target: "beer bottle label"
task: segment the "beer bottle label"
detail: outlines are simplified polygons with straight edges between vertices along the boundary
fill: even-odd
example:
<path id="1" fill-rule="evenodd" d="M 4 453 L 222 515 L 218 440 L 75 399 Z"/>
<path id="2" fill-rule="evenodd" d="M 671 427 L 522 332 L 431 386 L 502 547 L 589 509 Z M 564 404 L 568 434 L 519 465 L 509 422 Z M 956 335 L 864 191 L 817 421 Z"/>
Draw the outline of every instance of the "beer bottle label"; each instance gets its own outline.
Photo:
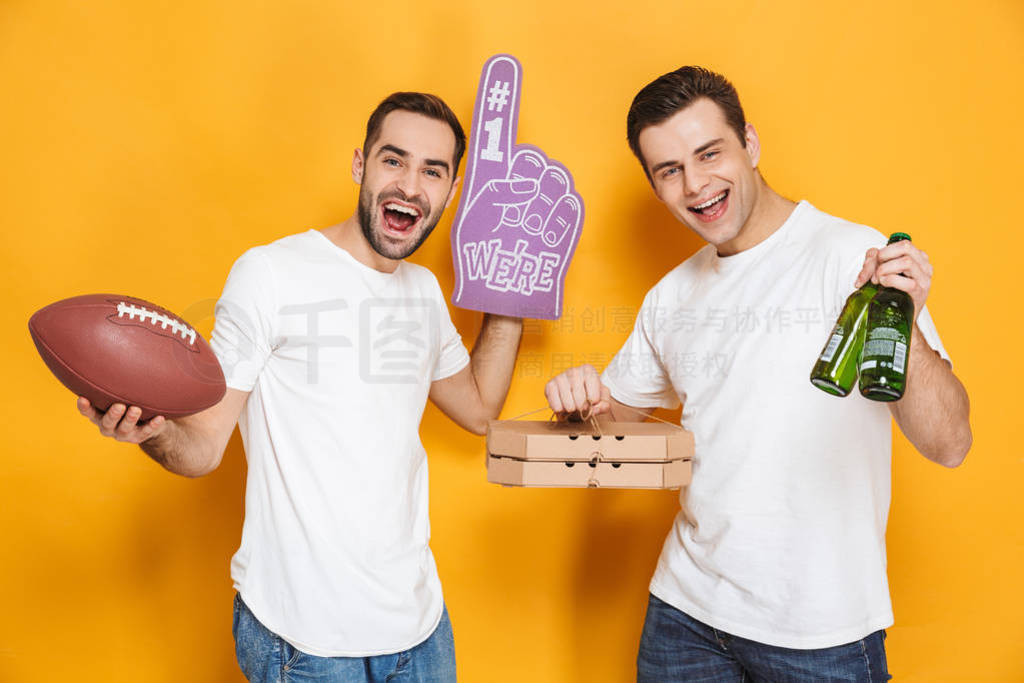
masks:
<path id="1" fill-rule="evenodd" d="M 831 337 L 823 352 L 820 357 L 820 361 L 828 363 L 832 360 L 836 352 L 841 344 L 844 337 L 844 331 L 841 326 L 837 324 L 834 329 Z"/>
<path id="2" fill-rule="evenodd" d="M 889 367 L 900 373 L 904 371 L 906 352 L 906 340 L 898 329 L 891 327 L 875 327 L 869 330 L 868 337 L 864 346 L 862 356 L 861 370 L 870 369 L 877 367 Z"/>
<path id="3" fill-rule="evenodd" d="M 905 369 L 906 353 L 907 345 L 901 342 L 896 342 L 894 350 L 893 365 L 894 370 L 899 373 L 904 373 Z"/>

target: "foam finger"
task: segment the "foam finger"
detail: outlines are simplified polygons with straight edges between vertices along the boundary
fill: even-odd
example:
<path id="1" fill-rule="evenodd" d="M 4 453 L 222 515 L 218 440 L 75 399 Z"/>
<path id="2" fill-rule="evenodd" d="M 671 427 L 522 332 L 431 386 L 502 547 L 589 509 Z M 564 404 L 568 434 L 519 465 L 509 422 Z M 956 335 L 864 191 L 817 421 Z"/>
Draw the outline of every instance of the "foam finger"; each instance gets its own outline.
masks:
<path id="1" fill-rule="evenodd" d="M 542 239 L 547 246 L 554 247 L 562 243 L 567 235 L 577 235 L 582 216 L 582 204 L 574 194 L 568 194 L 560 198 L 543 225 L 541 235 Z"/>
<path id="2" fill-rule="evenodd" d="M 466 169 L 467 179 L 467 191 L 472 195 L 476 189 L 493 179 L 506 177 L 517 132 L 522 68 L 518 61 L 510 55 L 496 55 L 488 60 L 484 65 L 478 87 Z"/>
<path id="3" fill-rule="evenodd" d="M 527 207 L 532 205 L 540 190 L 539 181 L 546 167 L 546 163 L 542 154 L 531 148 L 518 150 L 510 165 L 509 178 L 506 182 L 519 184 L 532 183 L 532 192 L 528 196 L 525 192 L 519 195 L 516 210 L 503 213 L 501 225 L 517 227 L 523 225 L 525 219 L 529 214 Z M 512 203 L 506 201 L 506 206 Z"/>
<path id="4" fill-rule="evenodd" d="M 489 181 L 481 190 L 473 201 L 471 207 L 478 202 L 482 202 L 487 206 L 507 207 L 524 205 L 531 201 L 537 192 L 537 181 L 530 178 L 518 178 L 516 179 L 500 179 Z M 503 212 L 502 221 L 506 216 L 507 212 Z"/>
<path id="5" fill-rule="evenodd" d="M 544 170 L 539 181 L 539 192 L 527 209 L 523 224 L 524 230 L 531 234 L 541 234 L 556 202 L 571 189 L 571 181 L 567 172 L 557 166 L 547 166 Z"/>
<path id="6" fill-rule="evenodd" d="M 541 179 L 547 166 L 546 160 L 543 154 L 539 151 L 531 147 L 525 147 L 516 152 L 509 167 L 509 180 L 526 179 L 526 178 L 538 181 Z"/>

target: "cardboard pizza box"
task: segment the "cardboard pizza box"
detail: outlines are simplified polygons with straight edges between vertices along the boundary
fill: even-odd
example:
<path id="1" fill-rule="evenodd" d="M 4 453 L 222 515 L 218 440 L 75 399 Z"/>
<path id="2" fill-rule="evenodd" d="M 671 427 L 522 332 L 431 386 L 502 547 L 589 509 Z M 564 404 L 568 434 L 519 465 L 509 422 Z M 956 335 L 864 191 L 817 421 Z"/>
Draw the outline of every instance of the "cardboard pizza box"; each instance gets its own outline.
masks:
<path id="1" fill-rule="evenodd" d="M 649 422 L 570 423 L 545 421 L 505 420 L 490 422 L 487 435 L 487 461 L 488 481 L 509 486 L 675 489 L 689 484 L 694 446 L 693 435 L 675 425 Z"/>

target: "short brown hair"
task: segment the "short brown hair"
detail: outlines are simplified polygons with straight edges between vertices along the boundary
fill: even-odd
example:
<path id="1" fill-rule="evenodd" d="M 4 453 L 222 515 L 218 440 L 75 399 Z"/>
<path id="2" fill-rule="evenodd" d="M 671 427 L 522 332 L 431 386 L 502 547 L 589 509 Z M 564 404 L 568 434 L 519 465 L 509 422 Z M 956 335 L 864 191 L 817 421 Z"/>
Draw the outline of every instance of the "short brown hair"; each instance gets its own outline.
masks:
<path id="1" fill-rule="evenodd" d="M 709 99 L 721 109 L 729 126 L 735 131 L 742 145 L 746 146 L 745 133 L 746 120 L 736 89 L 724 76 L 699 66 L 685 66 L 662 76 L 645 86 L 634 98 L 627 117 L 627 139 L 631 149 L 640 162 L 649 180 L 650 176 L 639 146 L 639 135 L 647 127 L 661 123 L 701 98 Z"/>
<path id="2" fill-rule="evenodd" d="M 454 177 L 466 147 L 466 139 L 464 131 L 454 113 L 440 97 L 431 94 L 415 92 L 395 92 L 384 99 L 375 109 L 368 120 L 363 147 L 364 153 L 368 153 L 371 147 L 378 139 L 386 115 L 398 109 L 424 115 L 433 119 L 443 121 L 449 125 L 455 137 L 454 162 L 452 172 Z"/>

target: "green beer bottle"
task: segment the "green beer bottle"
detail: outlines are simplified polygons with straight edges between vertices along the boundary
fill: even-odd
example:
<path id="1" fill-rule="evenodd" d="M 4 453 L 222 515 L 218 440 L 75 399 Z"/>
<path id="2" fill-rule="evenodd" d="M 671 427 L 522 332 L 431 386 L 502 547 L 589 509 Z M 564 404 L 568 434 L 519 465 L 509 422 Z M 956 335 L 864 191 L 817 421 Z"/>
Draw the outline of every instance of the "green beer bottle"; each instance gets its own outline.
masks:
<path id="1" fill-rule="evenodd" d="M 861 349 L 864 342 L 865 323 L 868 305 L 878 290 L 878 286 L 868 281 L 848 297 L 840 315 L 810 375 L 810 383 L 830 394 L 843 397 L 849 394 L 857 380 Z"/>
<path id="2" fill-rule="evenodd" d="M 859 387 L 862 395 L 870 399 L 880 401 L 894 401 L 902 398 L 907 382 L 907 363 L 914 320 L 914 304 L 909 294 L 901 290 L 889 287 L 881 287 L 868 306 L 864 346 L 861 354 Z M 889 239 L 889 244 L 903 240 L 910 240 L 910 236 L 904 233 L 893 233 Z"/>

